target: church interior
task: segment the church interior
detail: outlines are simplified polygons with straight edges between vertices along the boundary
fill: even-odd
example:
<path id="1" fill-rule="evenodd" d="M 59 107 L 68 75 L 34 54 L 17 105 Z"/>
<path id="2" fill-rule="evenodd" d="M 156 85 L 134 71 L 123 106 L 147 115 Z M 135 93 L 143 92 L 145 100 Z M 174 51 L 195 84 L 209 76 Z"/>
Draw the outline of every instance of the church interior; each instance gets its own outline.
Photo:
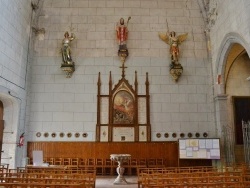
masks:
<path id="1" fill-rule="evenodd" d="M 132 177 L 136 182 L 135 186 L 148 188 L 167 187 L 250 187 L 250 181 L 250 36 L 250 1 L 245 0 L 58 0 L 1 0 L 0 5 L 0 21 L 1 25 L 0 46 L 0 125 L 1 171 L 4 175 L 0 181 L 0 186 L 25 187 L 53 187 L 55 183 L 65 187 L 98 187 L 95 181 L 100 177 L 109 176 L 112 186 L 117 187 L 121 184 L 129 187 L 125 177 Z M 67 183 L 59 180 L 66 176 L 67 171 Z M 52 179 L 46 183 L 43 179 L 48 179 L 48 173 Z M 53 173 L 59 173 L 63 176 L 54 177 Z M 210 174 L 203 179 L 201 174 Z"/>

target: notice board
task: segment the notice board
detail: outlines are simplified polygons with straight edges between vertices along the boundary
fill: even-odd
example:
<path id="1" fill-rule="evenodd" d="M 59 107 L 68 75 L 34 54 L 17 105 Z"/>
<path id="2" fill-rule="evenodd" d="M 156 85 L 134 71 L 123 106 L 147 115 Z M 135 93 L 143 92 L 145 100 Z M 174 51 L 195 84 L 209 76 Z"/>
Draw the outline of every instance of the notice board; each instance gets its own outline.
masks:
<path id="1" fill-rule="evenodd" d="M 179 159 L 220 159 L 220 142 L 219 138 L 207 138 L 199 139 L 193 138 L 195 139 L 179 139 Z"/>

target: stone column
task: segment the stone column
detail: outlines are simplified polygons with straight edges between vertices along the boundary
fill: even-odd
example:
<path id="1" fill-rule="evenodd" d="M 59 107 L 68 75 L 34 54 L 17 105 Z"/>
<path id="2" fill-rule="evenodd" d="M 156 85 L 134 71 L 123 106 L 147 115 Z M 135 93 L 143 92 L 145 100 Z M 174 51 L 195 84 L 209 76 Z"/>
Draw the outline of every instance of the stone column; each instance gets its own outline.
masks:
<path id="1" fill-rule="evenodd" d="M 215 119 L 216 125 L 216 133 L 218 137 L 221 137 L 222 135 L 223 126 L 227 125 L 228 123 L 228 116 L 227 99 L 227 95 L 223 94 L 222 94 L 215 96 L 215 115 L 216 121 Z"/>
<path id="2" fill-rule="evenodd" d="M 227 160 L 226 159 L 225 147 L 224 138 L 223 131 L 223 127 L 228 125 L 229 120 L 228 117 L 228 96 L 225 94 L 220 94 L 216 96 L 214 102 L 215 100 L 215 113 L 216 133 L 218 138 L 220 138 L 221 157 L 221 159 L 219 163 L 217 160 L 216 165 L 214 160 L 214 165 L 216 166 L 220 166 L 226 163 Z M 229 145 L 231 145 L 234 143 L 227 143 Z"/>

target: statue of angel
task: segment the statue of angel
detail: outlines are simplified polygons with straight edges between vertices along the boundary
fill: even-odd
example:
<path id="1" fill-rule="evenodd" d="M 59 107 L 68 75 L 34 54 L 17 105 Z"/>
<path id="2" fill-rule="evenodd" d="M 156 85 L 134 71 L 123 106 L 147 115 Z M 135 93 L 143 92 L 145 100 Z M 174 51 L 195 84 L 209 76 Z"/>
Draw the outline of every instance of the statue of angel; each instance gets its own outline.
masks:
<path id="1" fill-rule="evenodd" d="M 183 34 L 178 36 L 176 36 L 176 34 L 173 30 L 171 33 L 167 32 L 166 34 L 164 33 L 159 33 L 159 37 L 165 42 L 170 45 L 170 49 L 171 59 L 173 64 L 178 64 L 179 48 L 179 44 L 185 40 L 186 40 L 188 33 Z"/>
<path id="2" fill-rule="evenodd" d="M 63 44 L 61 49 L 62 53 L 62 57 L 64 64 L 73 64 L 73 62 L 71 56 L 70 42 L 75 39 L 75 35 L 72 33 L 70 37 L 68 32 L 65 32 L 64 37 L 65 37 L 62 42 L 62 44 Z"/>

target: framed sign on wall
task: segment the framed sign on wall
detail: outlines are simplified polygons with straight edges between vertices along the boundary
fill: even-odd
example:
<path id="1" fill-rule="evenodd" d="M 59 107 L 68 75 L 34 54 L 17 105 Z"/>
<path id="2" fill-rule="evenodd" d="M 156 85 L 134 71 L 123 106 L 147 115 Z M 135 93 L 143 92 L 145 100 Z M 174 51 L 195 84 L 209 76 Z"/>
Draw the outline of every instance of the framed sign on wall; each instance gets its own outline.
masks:
<path id="1" fill-rule="evenodd" d="M 196 138 L 198 139 L 179 139 L 179 159 L 220 159 L 220 142 L 219 138 L 208 138 L 200 139 Z"/>

